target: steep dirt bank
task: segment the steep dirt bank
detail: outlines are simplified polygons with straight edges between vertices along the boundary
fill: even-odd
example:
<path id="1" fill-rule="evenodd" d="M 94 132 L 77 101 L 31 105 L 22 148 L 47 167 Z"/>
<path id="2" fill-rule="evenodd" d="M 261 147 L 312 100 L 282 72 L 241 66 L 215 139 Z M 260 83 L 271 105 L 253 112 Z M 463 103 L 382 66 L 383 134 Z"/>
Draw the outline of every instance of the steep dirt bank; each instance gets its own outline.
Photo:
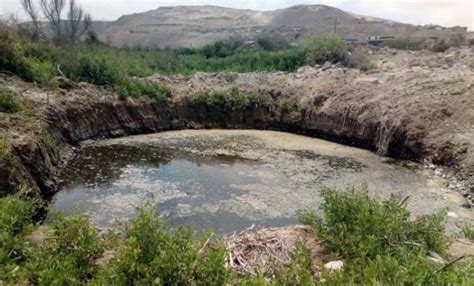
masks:
<path id="1" fill-rule="evenodd" d="M 49 91 L 43 90 L 11 78 L 2 79 L 3 84 L 11 87 L 21 96 L 31 99 L 36 121 L 41 119 L 38 115 L 42 113 L 51 136 L 46 136 L 35 127 L 24 127 L 32 124 L 21 116 L 1 113 L 0 132 L 13 145 L 12 160 L 2 161 L 0 168 L 1 190 L 16 190 L 23 184 L 30 186 L 37 195 L 46 196 L 54 192 L 54 174 L 80 141 L 156 132 L 167 130 L 209 128 L 235 128 L 270 129 L 305 134 L 372 150 L 384 155 L 417 160 L 428 160 L 434 163 L 455 168 L 460 176 L 468 180 L 472 189 L 474 185 L 474 120 L 473 109 L 474 70 L 467 65 L 473 58 L 473 50 L 465 49 L 449 51 L 445 54 L 415 54 L 382 50 L 372 56 L 379 69 L 371 72 L 332 67 L 302 68 L 296 73 L 210 74 L 197 74 L 191 77 L 172 77 L 154 76 L 150 80 L 166 84 L 172 90 L 174 97 L 166 104 L 130 100 L 126 102 L 119 101 L 113 94 L 93 86 L 81 84 L 71 88 Z M 244 93 L 256 92 L 266 98 L 270 104 L 263 106 L 253 105 L 231 111 L 193 100 L 197 93 L 228 90 L 236 86 Z M 290 108 L 281 108 L 290 101 Z M 396 53 L 388 57 L 381 53 Z"/>

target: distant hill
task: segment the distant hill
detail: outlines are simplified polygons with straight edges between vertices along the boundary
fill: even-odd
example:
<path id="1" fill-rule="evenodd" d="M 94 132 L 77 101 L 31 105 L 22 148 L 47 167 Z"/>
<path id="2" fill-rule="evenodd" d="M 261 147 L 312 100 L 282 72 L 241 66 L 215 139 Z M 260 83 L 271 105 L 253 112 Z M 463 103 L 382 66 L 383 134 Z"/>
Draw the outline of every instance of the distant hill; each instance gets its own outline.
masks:
<path id="1" fill-rule="evenodd" d="M 279 10 L 265 12 L 235 9 L 212 6 L 184 6 L 164 7 L 146 12 L 122 16 L 117 21 L 98 25 L 94 25 L 101 40 L 116 47 L 171 48 L 186 47 L 193 48 L 201 47 L 219 40 L 225 40 L 236 38 L 251 40 L 263 35 L 273 35 L 291 42 L 296 42 L 316 33 L 330 34 L 335 30 L 338 35 L 364 41 L 368 36 L 389 35 L 426 35 L 427 27 L 420 27 L 372 17 L 356 15 L 339 9 L 323 5 L 302 5 Z"/>

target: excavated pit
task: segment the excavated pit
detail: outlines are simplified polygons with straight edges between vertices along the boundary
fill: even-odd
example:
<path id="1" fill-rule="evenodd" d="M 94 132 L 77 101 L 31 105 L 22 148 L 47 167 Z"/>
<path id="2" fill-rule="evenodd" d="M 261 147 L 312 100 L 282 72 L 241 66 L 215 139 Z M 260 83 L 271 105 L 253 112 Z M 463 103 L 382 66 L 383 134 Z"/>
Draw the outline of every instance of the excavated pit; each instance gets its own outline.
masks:
<path id="1" fill-rule="evenodd" d="M 409 196 L 408 207 L 414 215 L 426 215 L 446 209 L 457 215 L 448 217 L 448 231 L 456 232 L 457 226 L 467 221 L 473 221 L 470 211 L 461 207 L 462 198 L 446 188 L 446 180 L 418 163 L 385 158 L 368 151 L 303 136 L 271 131 L 237 130 L 186 130 L 120 138 L 85 143 L 60 177 L 60 192 L 54 197 L 52 208 L 70 214 L 88 214 L 96 224 L 103 228 L 111 227 L 116 221 L 126 221 L 134 216 L 136 208 L 148 201 L 152 202 L 169 224 L 181 224 L 192 225 L 200 229 L 212 229 L 220 233 L 227 233 L 244 229 L 253 224 L 263 227 L 276 227 L 298 223 L 296 211 L 306 208 L 316 209 L 321 205 L 320 189 L 327 186 L 343 189 L 349 186 L 367 187 L 370 195 L 384 200 L 393 195 L 402 198 Z"/>

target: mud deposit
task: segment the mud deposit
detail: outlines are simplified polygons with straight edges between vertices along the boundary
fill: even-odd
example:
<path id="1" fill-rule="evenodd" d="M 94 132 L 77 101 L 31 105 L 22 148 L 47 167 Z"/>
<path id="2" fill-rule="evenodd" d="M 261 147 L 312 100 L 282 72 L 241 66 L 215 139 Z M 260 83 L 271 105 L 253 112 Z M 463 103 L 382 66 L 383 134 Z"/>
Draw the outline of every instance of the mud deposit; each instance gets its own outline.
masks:
<path id="1" fill-rule="evenodd" d="M 171 132 L 86 143 L 61 176 L 63 186 L 53 201 L 53 209 L 70 214 L 88 214 L 95 223 L 104 228 L 110 227 L 117 221 L 126 221 L 135 215 L 135 208 L 150 200 L 169 223 L 192 225 L 200 229 L 212 229 L 221 233 L 240 230 L 254 223 L 263 226 L 278 226 L 297 223 L 297 210 L 304 208 L 318 208 L 321 202 L 319 191 L 323 186 L 341 188 L 349 186 L 367 186 L 369 193 L 377 198 L 384 199 L 394 195 L 401 198 L 409 195 L 408 208 L 417 216 L 447 209 L 450 214 L 447 219 L 448 231 L 454 231 L 466 221 L 474 221 L 469 211 L 460 207 L 463 201 L 460 195 L 446 188 L 447 183 L 439 176 L 415 163 L 382 158 L 370 152 L 306 137 L 277 132 L 229 130 Z"/>

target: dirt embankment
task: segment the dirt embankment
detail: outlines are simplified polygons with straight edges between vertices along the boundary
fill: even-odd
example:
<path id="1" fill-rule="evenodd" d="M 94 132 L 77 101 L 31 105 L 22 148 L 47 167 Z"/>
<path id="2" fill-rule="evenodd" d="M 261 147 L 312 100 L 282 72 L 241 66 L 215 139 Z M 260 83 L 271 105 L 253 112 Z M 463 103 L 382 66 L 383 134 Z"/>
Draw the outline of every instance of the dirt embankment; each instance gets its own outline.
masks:
<path id="1" fill-rule="evenodd" d="M 0 167 L 1 189 L 6 190 L 26 183 L 42 196 L 50 194 L 54 189 L 54 174 L 79 141 L 189 128 L 244 128 L 280 130 L 306 134 L 376 151 L 383 155 L 420 160 L 429 160 L 434 163 L 453 167 L 474 186 L 474 84 L 474 71 L 471 64 L 474 60 L 474 51 L 470 49 L 458 49 L 442 54 L 419 52 L 414 53 L 385 50 L 376 51 L 371 57 L 378 67 L 375 71 L 367 72 L 330 66 L 302 68 L 296 73 L 208 74 L 199 73 L 191 77 L 175 77 L 153 76 L 150 80 L 168 85 L 175 96 L 167 105 L 133 100 L 123 103 L 107 91 L 85 84 L 80 84 L 72 88 L 48 91 L 11 79 L 4 79 L 4 84 L 13 88 L 18 94 L 31 99 L 37 112 L 44 114 L 51 137 L 46 139 L 40 136 L 41 132 L 24 132 L 24 122 L 15 115 L 0 113 L 0 131 L 12 144 L 16 164 Z M 192 100 L 197 93 L 227 90 L 235 86 L 244 92 L 257 92 L 270 100 L 270 106 L 250 106 L 243 109 L 227 111 Z M 283 112 L 280 105 L 289 99 L 297 103 L 296 108 Z"/>

